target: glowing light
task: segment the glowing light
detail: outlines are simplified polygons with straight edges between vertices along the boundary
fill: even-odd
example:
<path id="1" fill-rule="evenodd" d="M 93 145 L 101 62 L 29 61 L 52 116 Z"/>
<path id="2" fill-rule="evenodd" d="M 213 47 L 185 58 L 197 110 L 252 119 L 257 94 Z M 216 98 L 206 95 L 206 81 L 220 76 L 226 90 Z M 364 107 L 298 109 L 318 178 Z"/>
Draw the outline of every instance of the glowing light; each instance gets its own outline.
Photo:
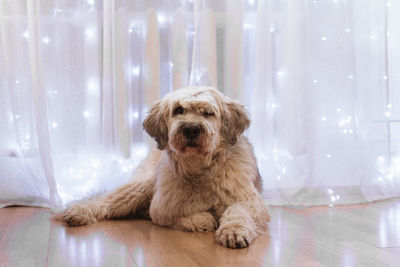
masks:
<path id="1" fill-rule="evenodd" d="M 172 68 L 174 65 L 172 62 L 169 62 L 169 66 Z"/>
<path id="2" fill-rule="evenodd" d="M 318 2 L 319 1 L 315 0 L 313 2 L 313 4 L 317 4 Z"/>
<path id="3" fill-rule="evenodd" d="M 158 22 L 161 24 L 163 24 L 166 20 L 165 16 L 163 14 L 159 14 L 157 17 Z"/>
<path id="4" fill-rule="evenodd" d="M 15 83 L 18 84 L 21 82 L 18 80 L 16 80 Z"/>
<path id="5" fill-rule="evenodd" d="M 95 34 L 93 29 L 86 29 L 85 33 L 87 38 L 90 39 L 94 37 L 94 33 Z"/>
<path id="6" fill-rule="evenodd" d="M 286 167 L 283 167 L 282 170 L 282 174 L 285 174 L 286 172 Z"/>
<path id="7" fill-rule="evenodd" d="M 326 121 L 327 119 L 324 115 L 321 119 L 322 121 Z"/>
<path id="8" fill-rule="evenodd" d="M 273 149 L 272 151 L 273 153 L 277 153 L 277 149 Z"/>
<path id="9" fill-rule="evenodd" d="M 25 38 L 28 39 L 29 37 L 29 33 L 30 32 L 26 31 L 21 35 Z"/>
<path id="10" fill-rule="evenodd" d="M 337 108 L 336 111 L 339 112 L 342 110 L 339 108 Z"/>
<path id="11" fill-rule="evenodd" d="M 314 79 L 312 82 L 315 84 L 318 83 L 318 80 Z"/>
<path id="12" fill-rule="evenodd" d="M 349 28 L 345 28 L 344 31 L 348 33 L 350 32 L 350 29 Z"/>
<path id="13" fill-rule="evenodd" d="M 20 117 L 20 115 L 15 115 L 14 117 L 15 119 L 19 119 Z"/>
<path id="14" fill-rule="evenodd" d="M 388 78 L 388 76 L 384 75 L 383 78 L 385 80 L 389 79 Z"/>
<path id="15" fill-rule="evenodd" d="M 85 118 L 89 118 L 91 115 L 89 111 L 85 110 L 83 113 L 83 115 Z"/>
<path id="16" fill-rule="evenodd" d="M 379 156 L 378 158 L 378 162 L 382 164 L 383 163 L 385 162 L 385 158 L 383 156 Z"/>
<path id="17" fill-rule="evenodd" d="M 278 77 L 282 77 L 285 76 L 285 72 L 283 71 L 278 71 L 277 74 Z"/>
<path id="18" fill-rule="evenodd" d="M 320 38 L 322 41 L 326 41 L 327 39 L 327 37 L 323 36 Z"/>
<path id="19" fill-rule="evenodd" d="M 132 33 L 133 31 L 133 29 L 131 27 L 129 30 L 129 33 Z"/>
<path id="20" fill-rule="evenodd" d="M 56 128 L 58 125 L 58 123 L 56 122 L 54 122 L 50 125 L 52 125 L 52 128 Z"/>
<path id="21" fill-rule="evenodd" d="M 383 114 L 387 117 L 391 117 L 391 112 L 389 111 L 387 111 Z"/>
<path id="22" fill-rule="evenodd" d="M 391 3 L 389 2 L 385 4 L 387 5 L 385 6 L 390 7 L 391 5 Z"/>
<path id="23" fill-rule="evenodd" d="M 346 77 L 349 79 L 354 79 L 354 76 L 350 74 Z"/>
<path id="24" fill-rule="evenodd" d="M 332 158 L 332 155 L 330 154 L 326 154 L 327 159 L 328 158 Z"/>
<path id="25" fill-rule="evenodd" d="M 92 81 L 87 84 L 89 90 L 91 91 L 95 91 L 96 87 L 97 89 L 96 82 Z"/>
<path id="26" fill-rule="evenodd" d="M 90 5 L 94 5 L 95 4 L 95 0 L 87 0 L 87 3 Z"/>
<path id="27" fill-rule="evenodd" d="M 48 44 L 50 42 L 50 38 L 46 36 L 46 38 L 45 36 L 42 40 L 44 44 Z"/>
<path id="28" fill-rule="evenodd" d="M 136 67 L 132 69 L 132 73 L 135 75 L 139 75 L 140 73 L 140 68 L 138 67 Z"/>
<path id="29" fill-rule="evenodd" d="M 378 181 L 381 182 L 383 181 L 383 178 L 382 177 L 378 177 Z"/>
<path id="30" fill-rule="evenodd" d="M 276 30 L 274 26 L 271 26 L 269 31 L 272 33 L 274 33 Z"/>
<path id="31" fill-rule="evenodd" d="M 131 113 L 131 118 L 136 119 L 138 119 L 139 115 L 139 113 L 138 112 L 135 112 Z"/>
<path id="32" fill-rule="evenodd" d="M 335 202 L 336 200 L 336 196 L 331 195 L 330 197 L 332 202 Z"/>
<path id="33" fill-rule="evenodd" d="M 282 178 L 279 176 L 277 176 L 276 179 L 279 180 Z"/>
<path id="34" fill-rule="evenodd" d="M 391 104 L 387 104 L 386 108 L 387 107 L 389 109 L 393 108 L 392 107 L 392 105 Z"/>
<path id="35" fill-rule="evenodd" d="M 254 6 L 255 2 L 255 0 L 248 0 L 248 2 L 250 6 Z"/>
<path id="36" fill-rule="evenodd" d="M 370 39 L 374 40 L 377 39 L 377 36 L 372 34 L 371 36 L 370 34 Z"/>
<path id="37" fill-rule="evenodd" d="M 327 191 L 327 192 L 329 195 L 333 194 L 333 190 L 328 188 Z"/>
<path id="38" fill-rule="evenodd" d="M 350 117 L 346 118 L 348 119 L 343 119 L 338 122 L 338 124 L 341 128 L 342 127 L 349 124 L 351 122 L 352 118 Z"/>
<path id="39" fill-rule="evenodd" d="M 54 13 L 57 14 L 61 13 L 61 9 L 58 9 L 58 8 L 54 10 Z"/>
<path id="40" fill-rule="evenodd" d="M 243 28 L 247 30 L 252 28 L 252 26 L 253 25 L 249 24 L 245 23 L 247 24 L 243 24 Z"/>

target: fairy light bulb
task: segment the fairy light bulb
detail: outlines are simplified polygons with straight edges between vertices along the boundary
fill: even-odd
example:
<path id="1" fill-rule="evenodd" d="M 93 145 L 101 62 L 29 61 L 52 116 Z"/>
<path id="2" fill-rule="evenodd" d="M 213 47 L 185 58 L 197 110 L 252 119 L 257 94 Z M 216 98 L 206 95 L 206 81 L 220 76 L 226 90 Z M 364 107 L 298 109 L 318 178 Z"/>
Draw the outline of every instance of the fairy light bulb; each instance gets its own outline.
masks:
<path id="1" fill-rule="evenodd" d="M 49 37 L 48 38 L 47 36 L 42 39 L 42 40 L 44 44 L 47 44 L 51 41 Z"/>
<path id="2" fill-rule="evenodd" d="M 138 76 L 140 73 L 140 68 L 138 67 L 134 67 L 131 72 L 135 75 Z"/>

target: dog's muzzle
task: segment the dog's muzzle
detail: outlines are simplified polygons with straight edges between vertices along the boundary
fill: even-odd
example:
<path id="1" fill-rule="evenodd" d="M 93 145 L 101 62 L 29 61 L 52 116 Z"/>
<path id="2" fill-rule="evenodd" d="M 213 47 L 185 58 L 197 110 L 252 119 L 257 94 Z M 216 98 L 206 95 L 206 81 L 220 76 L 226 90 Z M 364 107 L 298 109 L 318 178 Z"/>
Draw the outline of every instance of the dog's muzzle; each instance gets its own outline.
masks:
<path id="1" fill-rule="evenodd" d="M 190 147 L 195 147 L 198 145 L 196 140 L 203 130 L 202 129 L 201 125 L 192 123 L 188 123 L 188 124 L 183 125 L 181 129 L 183 135 L 187 140 L 187 146 Z"/>

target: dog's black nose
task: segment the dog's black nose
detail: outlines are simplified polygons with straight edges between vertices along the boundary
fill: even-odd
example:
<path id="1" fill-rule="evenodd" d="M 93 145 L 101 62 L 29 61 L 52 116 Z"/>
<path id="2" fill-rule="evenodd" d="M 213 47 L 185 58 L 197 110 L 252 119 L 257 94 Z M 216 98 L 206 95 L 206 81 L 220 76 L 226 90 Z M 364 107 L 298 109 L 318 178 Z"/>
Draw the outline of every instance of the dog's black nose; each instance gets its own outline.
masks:
<path id="1" fill-rule="evenodd" d="M 183 130 L 183 135 L 187 138 L 192 139 L 197 138 L 200 133 L 200 126 L 198 125 L 192 124 L 188 124 L 184 126 L 183 127 L 182 132 Z"/>

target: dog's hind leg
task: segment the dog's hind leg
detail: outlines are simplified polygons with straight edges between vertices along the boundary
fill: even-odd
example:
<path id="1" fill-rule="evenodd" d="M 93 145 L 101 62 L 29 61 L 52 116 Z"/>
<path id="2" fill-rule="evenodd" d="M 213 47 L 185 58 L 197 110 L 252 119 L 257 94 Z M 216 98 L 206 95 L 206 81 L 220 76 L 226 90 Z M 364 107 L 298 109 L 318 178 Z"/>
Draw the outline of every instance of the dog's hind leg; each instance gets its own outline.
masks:
<path id="1" fill-rule="evenodd" d="M 154 179 L 149 179 L 147 180 L 138 180 L 122 186 L 114 191 L 103 196 L 84 202 L 73 205 L 66 209 L 64 213 L 64 218 L 68 225 L 72 226 L 85 225 L 108 219 L 125 217 L 132 214 L 148 216 L 148 212 L 151 200 L 152 200 L 154 188 Z"/>

